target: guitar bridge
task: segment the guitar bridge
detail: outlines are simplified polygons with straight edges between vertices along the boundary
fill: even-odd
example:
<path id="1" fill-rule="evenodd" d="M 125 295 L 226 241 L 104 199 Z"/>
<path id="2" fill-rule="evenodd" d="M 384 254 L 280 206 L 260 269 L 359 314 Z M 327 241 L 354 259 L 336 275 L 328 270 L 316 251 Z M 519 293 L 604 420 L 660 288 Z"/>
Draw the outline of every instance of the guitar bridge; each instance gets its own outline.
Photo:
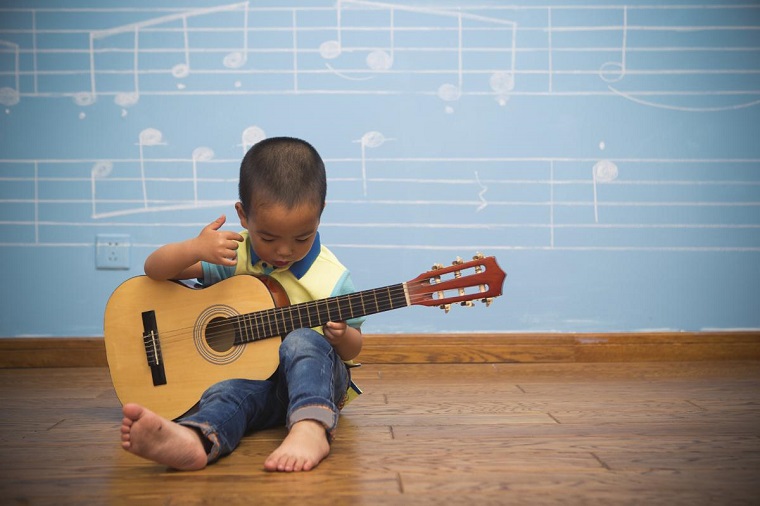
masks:
<path id="1" fill-rule="evenodd" d="M 160 340 L 156 321 L 155 312 L 151 310 L 142 313 L 143 327 L 144 327 L 143 338 L 147 361 L 151 371 L 153 383 L 154 386 L 163 385 L 167 383 L 164 365 L 161 351 Z"/>

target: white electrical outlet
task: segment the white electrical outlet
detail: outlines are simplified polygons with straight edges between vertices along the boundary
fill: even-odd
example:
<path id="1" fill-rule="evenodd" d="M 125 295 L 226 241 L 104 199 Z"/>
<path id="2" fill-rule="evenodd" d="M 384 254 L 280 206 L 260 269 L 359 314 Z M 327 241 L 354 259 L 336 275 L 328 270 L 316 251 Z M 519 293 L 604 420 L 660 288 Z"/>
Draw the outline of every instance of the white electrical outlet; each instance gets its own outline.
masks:
<path id="1" fill-rule="evenodd" d="M 129 255 L 130 249 L 130 236 L 125 234 L 98 234 L 96 237 L 96 269 L 130 269 Z"/>

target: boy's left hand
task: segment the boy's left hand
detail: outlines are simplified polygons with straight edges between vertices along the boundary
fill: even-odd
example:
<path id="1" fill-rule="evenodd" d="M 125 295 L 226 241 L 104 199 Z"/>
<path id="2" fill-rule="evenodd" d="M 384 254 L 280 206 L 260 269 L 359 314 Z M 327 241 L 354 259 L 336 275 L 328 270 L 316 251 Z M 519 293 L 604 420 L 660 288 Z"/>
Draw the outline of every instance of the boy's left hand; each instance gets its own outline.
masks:
<path id="1" fill-rule="evenodd" d="M 333 322 L 331 321 L 323 326 L 323 330 L 325 338 L 334 346 L 341 342 L 346 333 L 347 326 L 346 322 Z"/>

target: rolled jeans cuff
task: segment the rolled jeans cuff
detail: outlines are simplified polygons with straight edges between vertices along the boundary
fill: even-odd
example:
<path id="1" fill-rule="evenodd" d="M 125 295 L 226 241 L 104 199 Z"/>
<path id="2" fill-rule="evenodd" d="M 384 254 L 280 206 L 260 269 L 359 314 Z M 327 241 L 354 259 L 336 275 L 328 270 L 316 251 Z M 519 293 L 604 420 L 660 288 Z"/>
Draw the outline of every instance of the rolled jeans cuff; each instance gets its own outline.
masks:
<path id="1" fill-rule="evenodd" d="M 177 423 L 184 426 L 193 428 L 197 430 L 207 442 L 201 441 L 207 454 L 207 463 L 209 464 L 218 460 L 221 456 L 221 447 L 218 436 L 210 424 L 206 423 L 196 422 L 189 420 L 179 420 Z"/>
<path id="2" fill-rule="evenodd" d="M 338 413 L 329 407 L 324 405 L 306 405 L 296 409 L 290 414 L 287 425 L 288 431 L 296 423 L 305 420 L 312 420 L 321 423 L 325 428 L 329 440 L 332 441 L 337 427 L 339 417 Z"/>

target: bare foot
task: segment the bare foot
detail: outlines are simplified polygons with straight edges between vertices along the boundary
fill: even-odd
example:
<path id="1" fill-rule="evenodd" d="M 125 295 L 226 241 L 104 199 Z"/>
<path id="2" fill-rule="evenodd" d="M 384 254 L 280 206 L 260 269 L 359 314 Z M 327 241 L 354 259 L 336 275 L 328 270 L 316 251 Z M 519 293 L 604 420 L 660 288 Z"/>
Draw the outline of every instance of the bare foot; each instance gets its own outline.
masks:
<path id="1" fill-rule="evenodd" d="M 179 470 L 196 470 L 204 468 L 207 462 L 207 456 L 200 438 L 199 434 L 192 429 L 168 420 L 142 406 L 135 404 L 124 404 L 123 409 L 124 417 L 122 421 L 121 432 L 122 448 L 136 455 Z"/>
<path id="2" fill-rule="evenodd" d="M 280 446 L 266 459 L 264 466 L 267 471 L 280 471 L 287 472 L 308 471 L 316 467 L 330 453 L 330 447 L 324 427 L 321 423 L 311 420 L 303 420 L 294 424 Z"/>

